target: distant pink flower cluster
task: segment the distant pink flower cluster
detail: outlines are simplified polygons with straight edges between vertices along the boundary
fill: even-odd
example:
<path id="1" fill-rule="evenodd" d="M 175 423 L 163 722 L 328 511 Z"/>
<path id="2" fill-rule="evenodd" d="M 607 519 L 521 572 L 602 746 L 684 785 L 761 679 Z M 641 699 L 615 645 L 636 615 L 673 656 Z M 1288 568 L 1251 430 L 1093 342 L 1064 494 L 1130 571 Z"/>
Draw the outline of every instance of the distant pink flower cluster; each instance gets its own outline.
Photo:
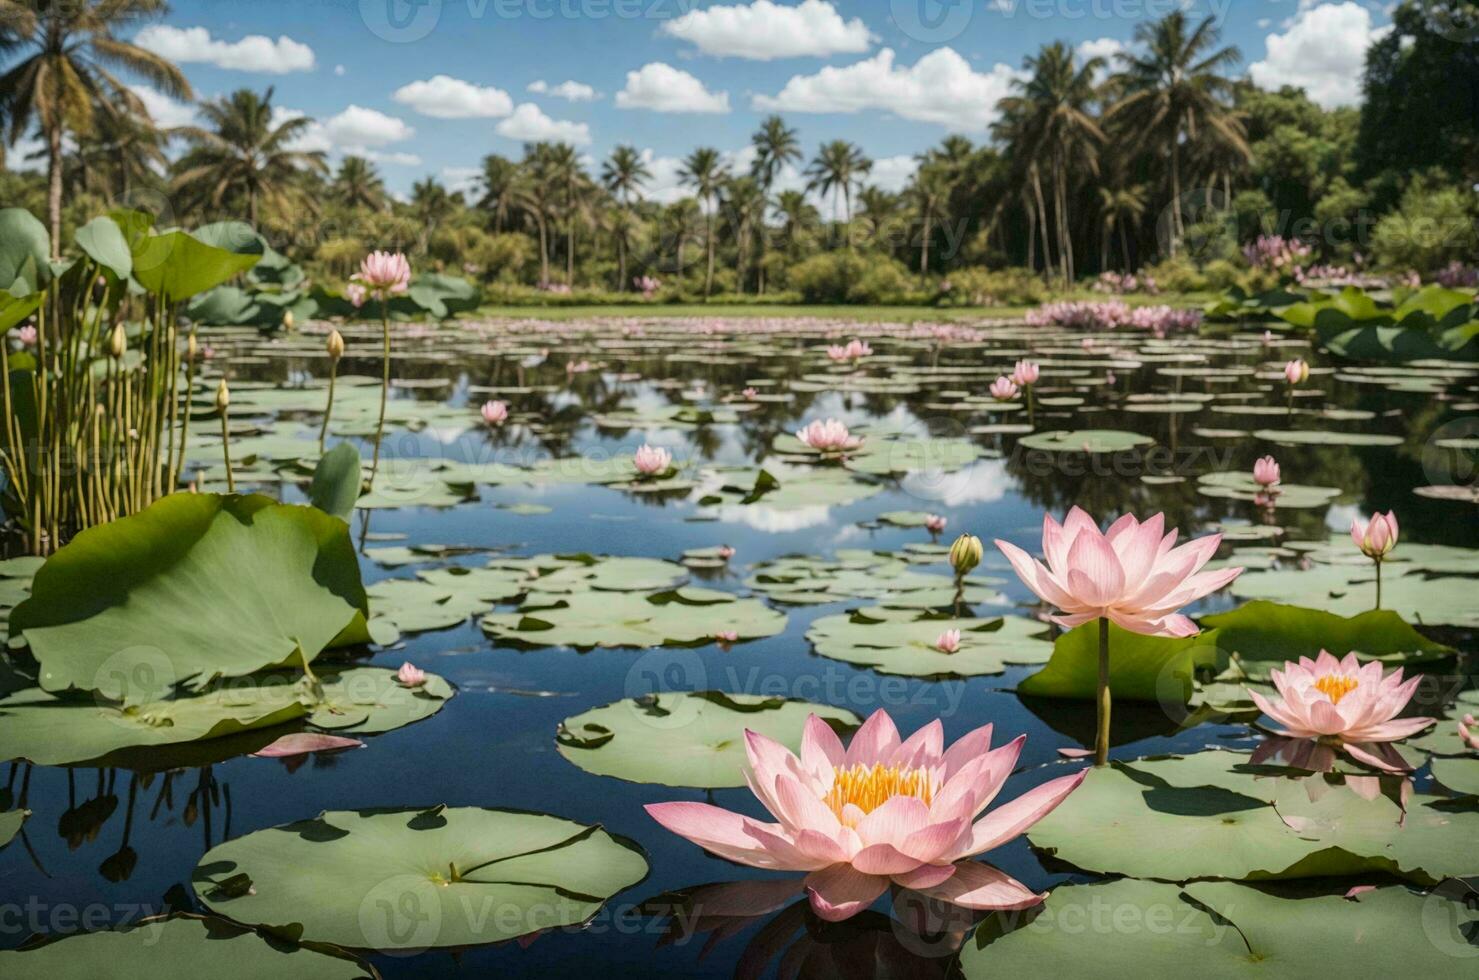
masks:
<path id="1" fill-rule="evenodd" d="M 570 295 L 572 291 L 568 284 L 560 283 L 547 283 L 540 287 L 543 292 L 555 295 Z"/>
<path id="2" fill-rule="evenodd" d="M 1131 273 L 1123 273 L 1107 270 L 1102 272 L 1094 284 L 1093 289 L 1098 292 L 1121 294 L 1139 292 L 1154 294 L 1159 292 L 1158 286 L 1154 278 L 1148 275 L 1138 277 Z"/>
<path id="3" fill-rule="evenodd" d="M 1197 310 L 1158 305 L 1133 307 L 1119 300 L 1102 301 L 1064 301 L 1047 303 L 1027 313 L 1025 318 L 1028 325 L 1043 326 L 1055 325 L 1071 329 L 1096 329 L 1103 330 L 1121 327 L 1150 330 L 1158 337 L 1169 333 L 1197 329 L 1202 324 L 1202 313 Z"/>
<path id="4" fill-rule="evenodd" d="M 662 284 L 660 280 L 653 277 L 644 275 L 633 279 L 633 283 L 635 287 L 642 295 L 644 299 L 649 299 L 661 288 Z"/>
<path id="5" fill-rule="evenodd" d="M 1249 265 L 1258 268 L 1273 271 L 1292 271 L 1311 255 L 1311 248 L 1297 239 L 1287 239 L 1280 235 L 1262 235 L 1243 247 L 1243 254 Z"/>
<path id="6" fill-rule="evenodd" d="M 854 338 L 845 345 L 830 345 L 825 349 L 829 358 L 834 361 L 857 361 L 873 354 L 872 348 L 864 341 Z"/>
<path id="7" fill-rule="evenodd" d="M 1467 265 L 1458 260 L 1454 260 L 1436 274 L 1435 281 L 1444 287 L 1453 289 L 1474 288 L 1479 287 L 1479 266 Z"/>

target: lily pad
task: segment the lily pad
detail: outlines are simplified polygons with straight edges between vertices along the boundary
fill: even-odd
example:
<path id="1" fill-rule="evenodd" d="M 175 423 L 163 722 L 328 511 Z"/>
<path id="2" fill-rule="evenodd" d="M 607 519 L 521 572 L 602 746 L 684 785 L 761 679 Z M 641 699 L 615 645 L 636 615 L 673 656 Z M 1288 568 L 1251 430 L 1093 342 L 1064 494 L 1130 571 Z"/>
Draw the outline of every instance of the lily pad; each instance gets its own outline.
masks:
<path id="1" fill-rule="evenodd" d="M 336 667 L 316 675 L 320 685 L 312 698 L 306 699 L 310 712 L 307 720 L 313 725 L 342 735 L 383 733 L 415 723 L 438 712 L 455 693 L 451 685 L 439 675 L 427 673 L 424 684 L 409 688 L 399 682 L 395 671 L 372 667 Z"/>
<path id="2" fill-rule="evenodd" d="M 1200 667 L 1212 668 L 1217 662 L 1217 638 L 1211 631 L 1184 638 L 1150 636 L 1128 632 L 1111 623 L 1109 642 L 1110 686 L 1115 699 L 1184 704 L 1192 697 L 1194 675 Z M 1091 622 L 1058 636 L 1045 668 L 1019 682 L 1017 689 L 1021 695 L 1088 700 L 1097 697 L 1098 647 L 1098 623 Z"/>
<path id="3" fill-rule="evenodd" d="M 19 832 L 26 818 L 30 815 L 30 811 L 21 809 L 0 812 L 0 849 L 8 844 Z"/>
<path id="4" fill-rule="evenodd" d="M 973 676 L 1002 673 L 1008 664 L 1043 664 L 1052 653 L 1052 644 L 1038 637 L 1048 629 L 1044 624 L 1015 615 L 990 619 L 954 618 L 872 607 L 848 614 L 818 618 L 806 634 L 820 656 L 868 667 L 881 673 L 928 677 L 945 676 Z M 959 648 L 953 653 L 942 652 L 936 644 L 943 631 L 960 630 Z"/>
<path id="5" fill-rule="evenodd" d="M 1256 681 L 1268 681 L 1268 671 L 1305 656 L 1314 659 L 1323 649 L 1340 658 L 1353 650 L 1362 661 L 1375 660 L 1394 666 L 1432 663 L 1456 656 L 1456 650 L 1424 637 L 1390 610 L 1370 610 L 1349 618 L 1323 611 L 1255 599 L 1232 611 L 1202 617 L 1203 624 L 1216 630 L 1216 643 L 1222 652 L 1235 656 L 1241 675 Z"/>
<path id="6" fill-rule="evenodd" d="M 1184 886 L 1131 879 L 1061 886 L 1053 890 L 1039 911 L 1001 914 L 1002 925 L 988 919 L 961 951 L 960 967 L 967 980 L 1031 974 L 1051 962 L 1053 975 L 1067 979 L 1125 976 L 1156 980 L 1185 977 L 1190 969 L 1201 980 L 1245 980 L 1249 977 L 1339 975 L 1360 976 L 1445 975 L 1474 954 L 1471 937 L 1479 924 L 1479 912 L 1450 896 L 1417 894 L 1402 886 L 1379 887 L 1356 896 L 1284 894 L 1228 882 L 1196 882 Z"/>
<path id="7" fill-rule="evenodd" d="M 562 721 L 555 740 L 560 755 L 588 772 L 643 783 L 710 789 L 746 785 L 745 731 L 756 731 L 798 752 L 807 715 L 815 713 L 840 730 L 857 727 L 862 721 L 852 711 L 783 698 L 707 691 L 698 693 L 666 692 L 598 707 Z"/>
<path id="8" fill-rule="evenodd" d="M 1077 453 L 1112 453 L 1135 449 L 1152 444 L 1154 440 L 1147 436 L 1127 431 L 1090 429 L 1086 430 L 1053 430 L 1035 433 L 1019 439 L 1019 445 L 1030 449 L 1054 452 Z"/>
<path id="9" fill-rule="evenodd" d="M 890 607 L 931 608 L 953 605 L 955 595 L 954 576 L 920 571 L 911 566 L 923 563 L 944 563 L 948 549 L 928 554 L 918 550 L 897 554 L 856 549 L 840 549 L 832 560 L 815 556 L 787 556 L 756 565 L 745 586 L 777 602 L 792 605 L 808 605 L 855 599 L 881 600 Z M 1007 600 L 980 578 L 968 577 L 963 601 L 970 605 L 1003 603 Z"/>
<path id="10" fill-rule="evenodd" d="M 355 980 L 376 976 L 371 969 L 346 955 L 323 948 L 315 949 L 264 939 L 251 930 L 216 918 L 183 915 L 165 919 L 149 919 L 110 930 L 65 937 L 16 950 L 0 952 L 0 973 L 11 980 L 94 980 L 98 977 L 165 977 L 208 976 L 216 980 L 257 980 L 266 976 L 278 980 Z"/>
<path id="11" fill-rule="evenodd" d="M 1217 472 L 1203 475 L 1198 478 L 1197 490 L 1205 496 L 1251 502 L 1265 495 L 1265 491 L 1249 474 L 1238 472 Z M 1295 484 L 1280 484 L 1271 499 L 1276 508 L 1314 508 L 1324 506 L 1340 495 L 1341 491 L 1337 488 L 1310 486 Z"/>
<path id="12" fill-rule="evenodd" d="M 648 866 L 636 847 L 600 829 L 553 816 L 473 807 L 325 812 L 316 818 L 256 832 L 222 843 L 205 854 L 191 877 L 195 892 L 212 911 L 294 940 L 332 943 L 343 947 L 401 951 L 461 947 L 498 942 L 540 931 L 583 923 L 597 913 L 606 900 L 645 877 Z"/>
<path id="13" fill-rule="evenodd" d="M 552 595 L 532 596 L 514 612 L 489 614 L 482 621 L 483 630 L 495 639 L 529 647 L 568 646 L 583 650 L 599 647 L 646 647 L 670 644 L 703 644 L 721 634 L 733 632 L 742 640 L 777 635 L 785 628 L 786 616 L 753 599 L 739 599 L 727 592 L 689 587 L 646 595 L 629 592 L 580 592 L 561 597 Z"/>
<path id="14" fill-rule="evenodd" d="M 112 701 L 139 702 L 158 699 L 181 682 L 199 689 L 215 678 L 241 676 L 266 667 L 312 660 L 329 647 L 368 642 L 367 603 L 346 523 L 315 508 L 280 504 L 265 497 L 177 493 L 161 499 L 141 513 L 84 531 L 49 559 L 33 580 L 32 595 L 10 614 L 12 635 L 22 635 L 40 664 L 40 685 L 48 691 L 92 690 Z"/>

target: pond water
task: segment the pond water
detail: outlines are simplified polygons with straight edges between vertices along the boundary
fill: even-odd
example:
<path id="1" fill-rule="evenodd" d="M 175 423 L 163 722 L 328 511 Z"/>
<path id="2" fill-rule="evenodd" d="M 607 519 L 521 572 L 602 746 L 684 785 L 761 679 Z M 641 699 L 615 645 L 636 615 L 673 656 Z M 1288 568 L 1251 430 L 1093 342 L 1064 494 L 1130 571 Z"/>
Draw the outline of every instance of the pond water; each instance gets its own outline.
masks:
<path id="1" fill-rule="evenodd" d="M 1045 510 L 1059 517 L 1076 504 L 1099 519 L 1163 512 L 1185 537 L 1222 529 L 1231 551 L 1264 563 L 1247 573 L 1251 586 L 1237 595 L 1213 595 L 1191 614 L 1230 609 L 1245 598 L 1276 598 L 1351 614 L 1369 606 L 1369 597 L 1334 598 L 1314 584 L 1304 596 L 1262 593 L 1253 572 L 1310 565 L 1290 544 L 1344 536 L 1353 516 L 1395 509 L 1402 521 L 1402 544 L 1479 548 L 1474 503 L 1414 493 L 1416 488 L 1464 484 L 1433 444 L 1471 438 L 1463 415 L 1473 416 L 1476 373 L 1448 363 L 1377 369 L 1328 363 L 1300 341 L 1229 329 L 1221 336 L 1157 339 L 1143 333 L 1088 334 L 1018 323 L 850 324 L 844 322 L 629 320 L 450 324 L 438 330 L 397 326 L 391 418 L 379 501 L 350 522 L 373 603 L 376 582 L 514 556 L 586 554 L 681 561 L 684 553 L 728 545 L 727 563 L 707 552 L 690 561 L 689 584 L 744 596 L 784 614 L 777 634 L 718 643 L 705 633 L 670 647 L 580 649 L 484 631 L 483 613 L 509 613 L 512 602 L 485 602 L 458 626 L 408 630 L 389 648 L 367 653 L 368 663 L 395 668 L 405 661 L 445 678 L 457 689 L 442 709 L 424 721 L 366 738 L 366 749 L 283 761 L 224 753 L 179 761 L 162 749 L 138 762 L 143 770 L 10 764 L 5 807 L 26 806 L 24 836 L 0 852 L 0 893 L 28 897 L 23 922 L 1 922 L 0 946 L 13 948 L 33 932 L 70 932 L 190 903 L 190 874 L 203 854 L 225 839 L 339 809 L 471 805 L 562 815 L 636 842 L 651 870 L 639 883 L 617 894 L 586 927 L 547 931 L 529 942 L 367 957 L 387 977 L 554 975 L 796 975 L 946 974 L 959 936 L 913 933 L 891 918 L 886 895 L 872 913 L 839 925 L 808 921 L 803 910 L 727 920 L 721 929 L 687 936 L 641 904 L 668 891 L 777 875 L 723 862 L 658 826 L 641 808 L 658 800 L 706 801 L 759 817 L 764 812 L 747 788 L 704 790 L 640 783 L 585 771 L 557 749 L 562 721 L 622 699 L 684 689 L 794 698 L 846 708 L 862 717 L 885 707 L 906 733 L 940 716 L 949 741 L 990 720 L 999 737 L 1027 733 L 1019 768 L 1003 799 L 1082 765 L 1057 751 L 1093 746 L 1092 702 L 1025 697 L 1014 692 L 1037 665 L 966 677 L 916 678 L 818 655 L 806 636 L 812 625 L 887 596 L 898 562 L 867 569 L 849 581 L 868 594 L 793 605 L 760 592 L 754 575 L 786 556 L 905 555 L 908 570 L 948 576 L 938 552 L 961 532 L 977 533 L 988 544 L 972 604 L 976 616 L 1044 613 L 989 541 L 1005 537 L 1036 554 Z M 266 338 L 223 330 L 212 334 L 210 370 L 227 372 L 234 388 L 235 465 L 242 485 L 304 500 L 294 460 L 312 465 L 328 361 L 316 332 Z M 1124 759 L 1222 746 L 1246 748 L 1256 740 L 1246 723 L 1181 726 L 1179 706 L 1117 701 L 1113 757 Z M 363 434 L 378 375 L 375 328 L 351 332 L 337 381 L 344 430 L 331 428 L 331 440 Z M 838 418 L 885 450 L 849 470 L 807 461 L 785 437 L 812 419 Z M 1036 890 L 1093 878 L 1035 853 L 1025 837 L 989 855 L 993 864 Z M 590 475 L 647 443 L 671 450 L 678 472 L 663 490 Z M 1278 458 L 1294 504 L 1269 511 L 1217 474 L 1244 474 L 1271 452 Z M 1021 356 L 1043 365 L 1030 408 L 993 403 L 985 387 Z M 440 479 L 434 459 L 465 467 L 518 467 L 544 474 L 529 482 Z M 1471 650 L 1476 605 L 1442 609 L 1433 635 Z M 197 432 L 192 457 L 206 489 L 223 489 L 211 432 Z M 1034 447 L 1031 434 L 1067 431 L 1066 450 L 1098 440 L 1137 449 L 1094 455 Z M 857 363 L 832 363 L 823 343 L 867 337 L 875 353 Z M 1281 368 L 1297 355 L 1313 364 L 1290 409 Z M 922 512 L 944 515 L 949 525 L 937 538 L 922 527 L 879 523 L 885 513 L 912 525 Z M 485 399 L 508 402 L 512 418 L 497 428 L 477 414 Z M 742 502 L 763 467 L 782 489 Z M 1392 587 L 1392 605 L 1412 622 L 1425 612 Z M 405 549 L 453 546 L 451 554 L 406 554 Z M 576 460 L 555 479 L 549 459 Z"/>

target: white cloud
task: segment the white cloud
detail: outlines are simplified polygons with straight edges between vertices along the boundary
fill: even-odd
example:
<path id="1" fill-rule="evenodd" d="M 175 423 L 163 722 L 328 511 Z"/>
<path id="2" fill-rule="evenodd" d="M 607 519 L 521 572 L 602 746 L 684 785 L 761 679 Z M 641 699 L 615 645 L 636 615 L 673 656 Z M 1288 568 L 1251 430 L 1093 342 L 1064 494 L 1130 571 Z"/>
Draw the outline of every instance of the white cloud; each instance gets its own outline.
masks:
<path id="1" fill-rule="evenodd" d="M 661 62 L 652 62 L 635 71 L 627 72 L 625 88 L 614 97 L 617 108 L 630 109 L 638 108 L 671 113 L 729 113 L 730 107 L 727 92 L 711 92 L 693 75 Z"/>
<path id="2" fill-rule="evenodd" d="M 168 128 L 193 125 L 198 121 L 194 106 L 177 101 L 149 86 L 140 84 L 132 84 L 127 87 L 140 99 L 149 115 L 157 126 Z"/>
<path id="3" fill-rule="evenodd" d="M 691 42 L 706 54 L 761 60 L 801 56 L 825 56 L 837 53 L 861 53 L 867 51 L 874 37 L 860 18 L 845 21 L 833 5 L 825 0 L 805 0 L 798 6 L 785 6 L 766 0 L 757 0 L 750 5 L 712 6 L 703 10 L 693 10 L 663 24 L 662 33 Z"/>
<path id="4" fill-rule="evenodd" d="M 1102 58 L 1109 62 L 1112 66 L 1116 55 L 1125 50 L 1125 44 L 1118 39 L 1109 37 L 1097 38 L 1079 43 L 1075 48 L 1076 55 L 1082 61 L 1097 57 Z"/>
<path id="5" fill-rule="evenodd" d="M 423 164 L 423 160 L 418 154 L 398 151 L 392 152 L 380 151 L 363 147 L 347 147 L 346 152 L 361 156 L 375 163 L 413 167 L 419 167 Z"/>
<path id="6" fill-rule="evenodd" d="M 201 27 L 182 28 L 159 24 L 143 27 L 134 38 L 135 44 L 176 63 L 207 63 L 220 68 L 278 74 L 312 70 L 315 66 L 315 56 L 311 47 L 284 35 L 275 40 L 263 35 L 249 35 L 235 42 L 213 39 L 208 29 Z"/>
<path id="7" fill-rule="evenodd" d="M 443 74 L 439 74 L 429 79 L 414 81 L 396 90 L 391 97 L 397 102 L 410 107 L 423 115 L 445 119 L 504 117 L 513 112 L 513 102 L 508 93 L 498 88 L 481 86 Z"/>
<path id="8" fill-rule="evenodd" d="M 482 172 L 480 168 L 470 167 L 446 166 L 441 169 L 440 176 L 450 191 L 459 192 L 469 196 L 474 195 L 478 187 Z"/>
<path id="9" fill-rule="evenodd" d="M 1313 101 L 1328 108 L 1359 103 L 1361 96 L 1361 83 L 1367 47 L 1390 30 L 1390 26 L 1374 27 L 1369 9 L 1348 1 L 1339 3 L 1327 3 L 1300 11 L 1284 34 L 1269 34 L 1266 39 L 1266 58 L 1249 66 L 1249 76 L 1257 84 L 1267 89 L 1287 85 L 1302 87 Z"/>
<path id="10" fill-rule="evenodd" d="M 407 139 L 415 135 L 415 129 L 400 119 L 374 110 L 351 104 L 344 110 L 322 123 L 324 134 L 337 147 L 380 147 Z"/>
<path id="11" fill-rule="evenodd" d="M 346 72 L 345 66 L 342 64 L 336 64 L 333 70 L 336 76 L 344 76 Z"/>
<path id="12" fill-rule="evenodd" d="M 1021 73 L 1000 63 L 987 72 L 976 72 L 962 56 L 948 46 L 932 50 L 909 68 L 895 67 L 895 53 L 884 47 L 875 56 L 844 67 L 825 67 L 813 75 L 794 75 L 776 96 L 755 96 L 753 106 L 756 110 L 819 113 L 854 113 L 867 110 L 886 111 L 907 119 L 935 123 L 960 131 L 982 131 L 997 117 L 996 103 L 1010 92 L 1011 81 Z"/>
<path id="13" fill-rule="evenodd" d="M 567 80 L 553 86 L 543 80 L 537 80 L 527 85 L 527 92 L 538 94 L 545 94 L 565 99 L 571 102 L 593 101 L 599 97 L 599 93 L 592 86 L 572 80 Z"/>
<path id="14" fill-rule="evenodd" d="M 553 119 L 546 115 L 534 103 L 524 103 L 517 106 L 512 115 L 498 123 L 495 130 L 499 135 L 525 142 L 556 141 L 585 146 L 592 141 L 588 124 Z"/>

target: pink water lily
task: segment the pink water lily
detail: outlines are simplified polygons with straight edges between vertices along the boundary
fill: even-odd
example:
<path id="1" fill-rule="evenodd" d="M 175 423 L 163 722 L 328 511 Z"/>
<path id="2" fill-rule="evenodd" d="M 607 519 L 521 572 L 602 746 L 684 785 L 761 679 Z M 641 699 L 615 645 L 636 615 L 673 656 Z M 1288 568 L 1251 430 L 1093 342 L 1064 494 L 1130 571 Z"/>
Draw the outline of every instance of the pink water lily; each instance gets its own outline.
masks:
<path id="1" fill-rule="evenodd" d="M 1034 361 L 1023 359 L 1016 362 L 1010 379 L 1020 386 L 1029 386 L 1034 384 L 1038 381 L 1040 374 L 1040 366 Z"/>
<path id="2" fill-rule="evenodd" d="M 1061 611 L 1051 619 L 1069 629 L 1102 617 L 1131 632 L 1164 636 L 1190 636 L 1198 632 L 1197 626 L 1178 609 L 1226 586 L 1242 572 L 1241 567 L 1199 573 L 1221 542 L 1221 534 L 1208 535 L 1175 547 L 1178 530 L 1164 531 L 1164 514 L 1157 514 L 1143 523 L 1128 513 L 1118 518 L 1104 534 L 1088 514 L 1074 506 L 1061 527 L 1049 514 L 1044 517 L 1042 548 L 1047 564 L 1033 560 L 1024 550 L 999 538 L 995 543 L 1030 590 Z"/>
<path id="3" fill-rule="evenodd" d="M 1254 481 L 1265 489 L 1275 487 L 1280 481 L 1281 473 L 1279 464 L 1270 454 L 1258 459 L 1254 465 L 1252 473 Z"/>
<path id="4" fill-rule="evenodd" d="M 1284 365 L 1283 372 L 1287 383 L 1292 386 L 1304 383 L 1308 380 L 1310 371 L 1309 366 L 1303 359 L 1295 358 Z"/>
<path id="5" fill-rule="evenodd" d="M 1000 376 L 989 386 L 989 394 L 998 401 L 1009 401 L 1015 399 L 1019 393 L 1019 387 L 1010 377 Z"/>
<path id="6" fill-rule="evenodd" d="M 924 521 L 926 529 L 932 534 L 939 534 L 944 530 L 948 522 L 946 517 L 935 514 L 927 514 Z"/>
<path id="7" fill-rule="evenodd" d="M 375 251 L 364 258 L 354 278 L 365 287 L 380 296 L 403 293 L 408 290 L 411 272 L 409 262 L 403 253 L 397 252 Z"/>
<path id="8" fill-rule="evenodd" d="M 509 417 L 509 409 L 507 403 L 497 400 L 491 400 L 483 404 L 480 411 L 484 421 L 491 425 L 501 425 Z"/>
<path id="9" fill-rule="evenodd" d="M 1468 749 L 1479 752 L 1479 723 L 1473 714 L 1466 714 L 1457 724 L 1457 731 L 1460 738 Z"/>
<path id="10" fill-rule="evenodd" d="M 753 387 L 746 387 L 742 392 L 742 396 L 747 400 L 752 401 L 756 399 L 759 393 L 757 389 Z"/>
<path id="11" fill-rule="evenodd" d="M 1353 542 L 1367 557 L 1380 561 L 1394 548 L 1398 540 L 1399 532 L 1398 522 L 1394 513 L 1390 511 L 1386 514 L 1374 513 L 1368 521 L 1353 519 L 1350 531 Z"/>
<path id="12" fill-rule="evenodd" d="M 645 444 L 636 451 L 633 461 L 638 472 L 645 476 L 653 476 L 666 472 L 672 465 L 672 453 L 666 449 Z"/>
<path id="13" fill-rule="evenodd" d="M 823 919 L 839 922 L 864 910 L 893 883 L 967 908 L 1018 909 L 1034 906 L 1044 898 L 993 867 L 967 859 L 1013 840 L 1059 805 L 1082 781 L 1088 770 L 1050 780 L 983 816 L 978 816 L 995 799 L 1018 760 L 1026 735 L 992 750 L 990 724 L 969 733 L 945 750 L 942 724 L 936 719 L 903 741 L 888 713 L 878 710 L 863 724 L 846 750 L 828 724 L 813 714 L 806 721 L 799 758 L 778 742 L 752 731 L 745 731 L 749 787 L 777 822 L 766 823 L 704 803 L 676 802 L 650 804 L 644 808 L 658 823 L 718 856 L 753 867 L 808 872 L 805 883 L 812 909 Z"/>
<path id="14" fill-rule="evenodd" d="M 814 421 L 795 433 L 797 439 L 807 446 L 822 452 L 837 452 L 854 449 L 861 445 L 862 439 L 851 435 L 846 426 L 834 417 L 822 421 Z"/>
<path id="15" fill-rule="evenodd" d="M 409 688 L 420 687 L 426 683 L 427 676 L 425 672 L 409 662 L 403 662 L 396 675 L 397 681 L 402 685 Z"/>
<path id="16" fill-rule="evenodd" d="M 1360 663 L 1353 652 L 1340 659 L 1323 650 L 1314 660 L 1302 656 L 1298 662 L 1286 662 L 1282 670 L 1270 670 L 1270 677 L 1280 697 L 1272 701 L 1256 691 L 1249 690 L 1250 697 L 1263 713 L 1285 727 L 1276 734 L 1293 738 L 1313 739 L 1340 749 L 1359 761 L 1385 769 L 1393 768 L 1388 755 L 1377 753 L 1371 746 L 1408 737 L 1435 723 L 1432 717 L 1397 718 L 1422 680 L 1420 675 L 1404 681 L 1400 667 L 1384 677 L 1381 662 Z"/>
<path id="17" fill-rule="evenodd" d="M 825 349 L 829 358 L 834 361 L 859 360 L 864 357 L 870 356 L 873 352 L 870 346 L 865 342 L 855 338 L 845 345 L 830 345 Z"/>
<path id="18" fill-rule="evenodd" d="M 959 629 L 950 629 L 941 633 L 935 642 L 935 649 L 942 653 L 953 654 L 960 649 L 961 634 Z"/>

